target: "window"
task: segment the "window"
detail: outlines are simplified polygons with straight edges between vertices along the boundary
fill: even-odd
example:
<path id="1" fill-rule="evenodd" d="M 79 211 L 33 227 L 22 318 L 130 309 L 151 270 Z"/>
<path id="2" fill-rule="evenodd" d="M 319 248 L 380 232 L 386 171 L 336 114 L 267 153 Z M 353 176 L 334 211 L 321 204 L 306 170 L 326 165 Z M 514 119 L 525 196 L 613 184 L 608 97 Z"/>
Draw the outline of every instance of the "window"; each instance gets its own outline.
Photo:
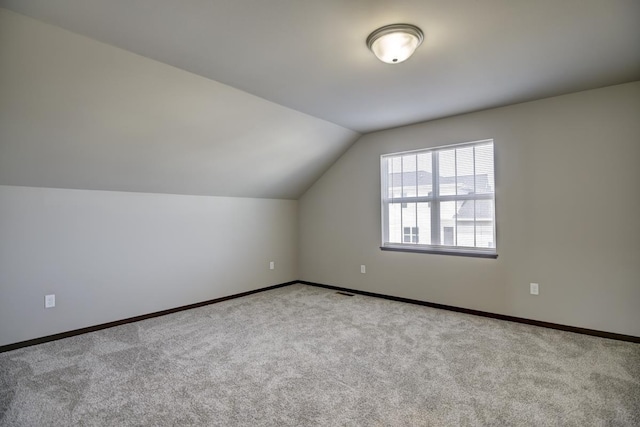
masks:
<path id="1" fill-rule="evenodd" d="M 454 227 L 450 227 L 445 226 L 444 228 L 443 226 L 443 244 L 449 246 L 453 246 L 454 244 Z"/>
<path id="2" fill-rule="evenodd" d="M 382 212 L 382 250 L 402 250 L 475 256 L 496 257 L 495 238 L 496 233 L 495 218 L 494 146 L 492 139 L 478 142 L 400 153 L 389 154 L 381 156 Z"/>
<path id="3" fill-rule="evenodd" d="M 404 227 L 404 233 L 403 242 L 408 243 L 418 243 L 419 239 L 419 229 L 416 227 Z"/>

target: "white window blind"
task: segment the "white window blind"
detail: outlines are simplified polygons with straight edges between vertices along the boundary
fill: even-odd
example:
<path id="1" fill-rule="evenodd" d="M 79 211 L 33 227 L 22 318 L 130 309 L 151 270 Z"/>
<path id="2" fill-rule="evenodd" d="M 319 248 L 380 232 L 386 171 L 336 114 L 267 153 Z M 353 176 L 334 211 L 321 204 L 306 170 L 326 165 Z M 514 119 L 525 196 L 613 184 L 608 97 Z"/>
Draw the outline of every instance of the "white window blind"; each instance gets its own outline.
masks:
<path id="1" fill-rule="evenodd" d="M 495 192 L 494 147 L 492 139 L 476 142 L 416 151 L 389 154 L 381 156 L 382 212 L 382 249 L 433 252 L 477 256 L 496 257 Z"/>

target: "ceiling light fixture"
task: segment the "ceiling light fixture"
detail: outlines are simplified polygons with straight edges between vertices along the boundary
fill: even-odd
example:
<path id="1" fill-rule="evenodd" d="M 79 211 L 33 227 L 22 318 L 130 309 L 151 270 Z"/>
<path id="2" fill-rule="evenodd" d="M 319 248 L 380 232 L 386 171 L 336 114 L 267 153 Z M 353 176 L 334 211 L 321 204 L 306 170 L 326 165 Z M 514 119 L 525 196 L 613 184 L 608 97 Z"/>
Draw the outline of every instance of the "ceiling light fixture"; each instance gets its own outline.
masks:
<path id="1" fill-rule="evenodd" d="M 394 64 L 402 62 L 408 59 L 422 42 L 425 37 L 421 29 L 411 24 L 393 24 L 379 28 L 371 33 L 368 37 L 366 42 L 369 49 L 374 53 L 377 58 L 386 63 Z"/>

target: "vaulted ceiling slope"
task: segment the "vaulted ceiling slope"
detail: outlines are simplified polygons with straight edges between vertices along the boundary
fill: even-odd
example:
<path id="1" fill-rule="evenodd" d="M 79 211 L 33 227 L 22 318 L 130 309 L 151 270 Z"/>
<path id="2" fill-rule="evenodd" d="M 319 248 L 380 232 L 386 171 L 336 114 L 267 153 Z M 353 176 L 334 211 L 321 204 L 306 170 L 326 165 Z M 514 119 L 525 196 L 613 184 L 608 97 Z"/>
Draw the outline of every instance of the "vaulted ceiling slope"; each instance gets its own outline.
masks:
<path id="1" fill-rule="evenodd" d="M 525 1 L 495 0 L 322 0 L 233 0 L 0 0 L 0 47 L 0 184 L 108 190 L 297 199 L 361 133 L 566 93 L 640 80 L 640 0 L 547 0 Z M 375 27 L 398 22 L 409 22 L 423 28 L 426 39 L 413 58 L 397 66 L 380 63 L 365 47 L 365 38 Z"/>
<path id="2" fill-rule="evenodd" d="M 291 108 L 363 133 L 472 111 L 632 81 L 640 79 L 640 0 L 452 0 L 333 0 L 311 1 L 289 0 L 184 0 L 0 0 L 0 5 L 87 36 L 226 84 Z M 424 29 L 426 40 L 413 58 L 399 66 L 382 64 L 365 47 L 366 36 L 379 26 L 398 22 L 412 23 Z"/>
<path id="3" fill-rule="evenodd" d="M 360 136 L 353 131 L 263 99 L 223 84 L 0 8 L 0 185 L 9 185 L 223 196 L 296 199 Z"/>

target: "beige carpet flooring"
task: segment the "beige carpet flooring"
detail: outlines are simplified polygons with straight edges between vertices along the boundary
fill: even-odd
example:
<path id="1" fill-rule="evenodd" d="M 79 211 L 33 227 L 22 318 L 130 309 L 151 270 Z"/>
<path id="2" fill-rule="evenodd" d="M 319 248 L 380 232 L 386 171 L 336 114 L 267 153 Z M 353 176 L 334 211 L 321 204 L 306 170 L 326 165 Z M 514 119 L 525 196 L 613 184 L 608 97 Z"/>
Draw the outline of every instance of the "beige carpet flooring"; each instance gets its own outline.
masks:
<path id="1" fill-rule="evenodd" d="M 0 426 L 17 426 L 447 426 L 640 426 L 640 345 L 507 322 L 364 296 L 344 296 L 330 290 L 302 285 L 293 285 L 191 310 L 0 354 Z"/>

